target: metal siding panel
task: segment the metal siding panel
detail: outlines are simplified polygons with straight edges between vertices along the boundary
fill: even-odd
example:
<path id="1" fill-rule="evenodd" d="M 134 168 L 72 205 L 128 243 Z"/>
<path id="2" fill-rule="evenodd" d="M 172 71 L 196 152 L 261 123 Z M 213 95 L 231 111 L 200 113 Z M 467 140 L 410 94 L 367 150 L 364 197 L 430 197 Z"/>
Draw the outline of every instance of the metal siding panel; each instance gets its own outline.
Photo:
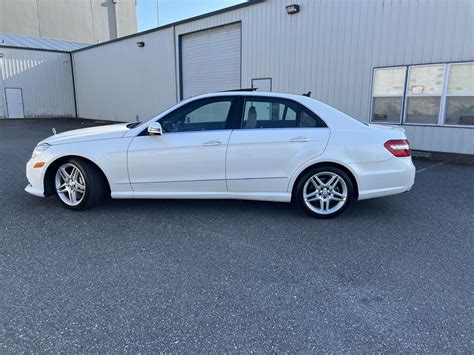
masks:
<path id="1" fill-rule="evenodd" d="M 69 54 L 63 53 L 49 52 L 30 50 L 7 48 L 3 48 L 3 81 L 0 87 L 3 92 L 5 87 L 11 87 L 22 88 L 25 118 L 44 117 L 75 117 L 72 77 Z M 0 98 L 4 100 L 4 92 L 1 93 Z M 4 115 L 6 118 L 6 109 Z"/>
<path id="2" fill-rule="evenodd" d="M 463 141 L 462 148 L 459 152 L 466 154 L 474 154 L 474 129 L 466 129 L 462 130 Z"/>
<path id="3" fill-rule="evenodd" d="M 89 50 L 73 53 L 76 78 L 76 94 L 79 116 L 84 118 L 101 119 L 117 121 L 134 121 L 138 115 L 139 120 L 146 120 L 170 106 L 176 102 L 176 87 L 174 45 L 173 28 L 168 28 L 163 30 L 119 41 L 113 42 L 108 45 L 96 47 Z M 140 41 L 145 41 L 145 47 L 140 48 L 135 44 Z"/>

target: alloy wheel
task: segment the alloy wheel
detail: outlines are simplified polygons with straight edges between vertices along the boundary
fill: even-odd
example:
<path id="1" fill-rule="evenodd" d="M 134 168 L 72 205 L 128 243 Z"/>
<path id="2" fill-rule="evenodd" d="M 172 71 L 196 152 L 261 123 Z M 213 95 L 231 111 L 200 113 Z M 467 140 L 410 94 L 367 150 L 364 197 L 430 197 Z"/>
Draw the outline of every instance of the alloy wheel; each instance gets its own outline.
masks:
<path id="1" fill-rule="evenodd" d="M 61 200 L 66 204 L 70 206 L 76 206 L 80 204 L 84 198 L 86 190 L 86 186 L 84 177 L 80 169 L 76 166 L 70 163 L 65 163 L 59 167 L 56 173 L 55 178 L 55 187 L 58 195 Z"/>
<path id="2" fill-rule="evenodd" d="M 346 183 L 342 177 L 333 172 L 318 172 L 309 178 L 306 182 L 303 188 L 303 198 L 304 202 L 309 209 L 316 213 L 325 215 L 334 213 L 341 209 L 346 203 L 348 195 L 348 188 Z"/>

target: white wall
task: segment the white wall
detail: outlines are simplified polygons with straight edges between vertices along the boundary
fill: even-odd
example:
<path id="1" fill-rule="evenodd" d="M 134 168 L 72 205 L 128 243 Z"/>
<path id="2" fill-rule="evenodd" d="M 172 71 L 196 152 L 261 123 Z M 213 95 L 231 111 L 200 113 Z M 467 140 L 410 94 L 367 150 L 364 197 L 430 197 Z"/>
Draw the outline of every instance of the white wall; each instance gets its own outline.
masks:
<path id="1" fill-rule="evenodd" d="M 46 117 L 75 117 L 73 82 L 70 55 L 66 53 L 53 52 L 6 48 L 0 47 L 0 52 L 3 56 L 0 60 L 0 118 L 7 118 L 5 87 L 22 88 L 25 118 Z"/>
<path id="2" fill-rule="evenodd" d="M 73 58 L 76 86 L 76 95 L 79 117 L 120 121 L 135 121 L 137 115 L 139 120 L 146 120 L 176 102 L 177 98 L 173 33 L 173 28 L 169 28 L 162 31 L 144 35 L 79 52 L 73 54 Z M 140 48 L 135 44 L 140 41 L 145 42 L 145 47 Z"/>
<path id="3" fill-rule="evenodd" d="M 131 38 L 74 54 L 77 76 L 89 76 L 88 80 L 82 80 L 82 92 L 96 95 L 100 92 L 108 98 L 100 108 L 94 112 L 96 117 L 117 119 L 124 117 L 115 113 L 114 105 L 122 106 L 118 99 L 130 98 L 126 113 L 140 110 L 141 96 L 152 97 L 155 112 L 175 102 L 176 97 L 170 94 L 176 86 L 179 93 L 179 72 L 175 74 L 174 85 L 167 81 L 157 81 L 153 69 L 145 65 L 140 69 L 147 73 L 141 87 L 132 84 L 130 89 L 124 88 L 120 96 L 114 98 L 107 94 L 108 90 L 116 90 L 117 78 L 108 83 L 101 83 L 90 75 L 92 69 L 86 72 L 80 70 L 86 61 L 92 68 L 94 61 L 93 57 L 108 58 L 110 67 L 106 70 L 111 78 L 115 72 L 126 84 L 129 76 L 122 73 L 124 67 L 153 62 L 159 66 L 170 67 L 170 57 L 174 57 L 175 67 L 179 59 L 178 40 L 180 35 L 238 21 L 242 22 L 242 87 L 250 87 L 252 78 L 272 78 L 273 90 L 300 94 L 312 90 L 312 96 L 333 106 L 363 121 L 369 120 L 372 72 L 374 67 L 474 60 L 474 1 L 470 0 L 317 0 L 299 0 L 301 11 L 294 15 L 287 15 L 285 7 L 287 0 L 267 0 L 260 3 L 192 21 L 147 34 L 148 41 L 159 43 L 161 58 L 154 51 L 140 52 L 133 46 L 143 36 Z M 471 140 L 473 128 L 455 128 L 450 130 L 438 127 L 408 127 L 407 133 L 415 149 L 474 153 L 474 144 Z M 440 145 L 429 141 L 426 136 L 433 135 L 433 128 L 448 138 Z M 127 49 L 127 53 L 113 61 L 112 48 Z M 87 112 L 82 98 L 78 100 L 83 114 Z M 97 67 L 97 73 L 105 68 L 102 64 Z M 143 52 L 151 56 L 147 60 L 142 57 Z M 155 94 L 150 96 L 148 91 L 153 88 Z M 461 148 L 456 142 L 463 142 Z"/>

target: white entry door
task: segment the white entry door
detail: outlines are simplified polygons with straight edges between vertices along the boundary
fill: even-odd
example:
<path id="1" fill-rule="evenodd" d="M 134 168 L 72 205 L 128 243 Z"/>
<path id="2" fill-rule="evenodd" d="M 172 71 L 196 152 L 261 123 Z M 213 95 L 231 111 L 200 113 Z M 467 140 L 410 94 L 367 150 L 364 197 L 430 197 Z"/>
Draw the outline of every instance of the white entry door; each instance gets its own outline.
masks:
<path id="1" fill-rule="evenodd" d="M 7 106 L 8 118 L 24 118 L 23 102 L 22 93 L 22 88 L 5 88 Z"/>

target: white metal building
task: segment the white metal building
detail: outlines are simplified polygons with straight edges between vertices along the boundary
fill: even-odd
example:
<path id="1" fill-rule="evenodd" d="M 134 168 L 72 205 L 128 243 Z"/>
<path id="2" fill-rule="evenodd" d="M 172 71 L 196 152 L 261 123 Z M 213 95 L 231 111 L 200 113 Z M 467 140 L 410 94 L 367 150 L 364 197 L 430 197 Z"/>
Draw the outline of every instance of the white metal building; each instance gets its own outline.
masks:
<path id="1" fill-rule="evenodd" d="M 78 117 L 121 121 L 144 120 L 184 98 L 206 92 L 253 87 L 263 90 L 294 93 L 312 92 L 312 96 L 366 122 L 403 124 L 413 148 L 420 150 L 474 154 L 474 0 L 255 0 L 247 3 L 72 52 Z"/>
<path id="2" fill-rule="evenodd" d="M 90 43 L 102 42 L 133 33 L 137 31 L 136 14 L 136 0 L 6 0 L 0 0 L 0 33 L 5 33 L 85 42 Z"/>
<path id="3" fill-rule="evenodd" d="M 71 50 L 81 48 L 87 45 L 82 43 L 12 35 L 0 34 L 0 118 L 71 117 L 76 117 L 75 100 L 72 67 Z"/>

